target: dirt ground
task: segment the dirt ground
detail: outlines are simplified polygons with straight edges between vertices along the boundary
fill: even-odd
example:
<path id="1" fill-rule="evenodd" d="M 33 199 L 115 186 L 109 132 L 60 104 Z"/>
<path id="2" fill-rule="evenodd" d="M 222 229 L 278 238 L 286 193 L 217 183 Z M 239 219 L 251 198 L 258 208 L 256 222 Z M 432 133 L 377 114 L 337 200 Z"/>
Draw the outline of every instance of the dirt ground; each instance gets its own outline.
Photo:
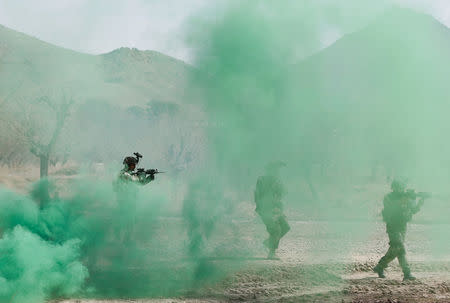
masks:
<path id="1" fill-rule="evenodd" d="M 283 239 L 278 254 L 279 260 L 266 260 L 263 255 L 264 251 L 257 243 L 259 237 L 263 235 L 258 220 L 237 223 L 245 231 L 241 235 L 249 246 L 257 248 L 252 256 L 246 258 L 244 262 L 224 257 L 211 258 L 211 262 L 224 267 L 234 267 L 238 261 L 238 269 L 216 282 L 200 286 L 199 288 L 185 292 L 182 296 L 169 299 L 158 299 L 111 301 L 68 300 L 60 302 L 70 303 L 123 302 L 337 302 L 450 302 L 450 254 L 437 256 L 429 248 L 431 244 L 425 236 L 434 229 L 449 228 L 450 226 L 437 226 L 417 224 L 411 224 L 410 229 L 411 236 L 407 238 L 408 254 L 413 274 L 417 277 L 417 281 L 403 282 L 402 275 L 397 261 L 392 262 L 386 273 L 387 279 L 379 279 L 371 270 L 388 247 L 383 225 L 377 222 L 367 223 L 365 229 L 361 223 L 344 222 L 333 224 L 330 229 L 341 229 L 334 235 L 326 236 L 328 229 L 321 229 L 325 222 L 291 221 L 292 231 Z M 347 230 L 349 234 L 356 228 L 370 230 L 369 237 L 357 239 L 348 237 L 343 230 Z M 245 240 L 249 234 L 256 235 L 256 240 Z M 323 237 L 319 240 L 316 233 L 324 233 Z"/>
<path id="2" fill-rule="evenodd" d="M 282 264 L 272 264 L 258 269 L 258 266 L 251 270 L 238 273 L 231 279 L 212 289 L 202 290 L 203 294 L 196 298 L 189 297 L 168 299 L 114 300 L 73 300 L 59 301 L 64 303 L 131 302 L 250 302 L 373 302 L 450 302 L 450 279 L 448 263 L 444 264 L 415 264 L 417 281 L 407 282 L 402 282 L 400 272 L 396 270 L 390 270 L 388 279 L 378 279 L 369 271 L 368 264 L 354 264 L 355 269 L 343 274 L 334 271 L 332 266 L 317 265 L 317 267 Z M 315 280 L 318 274 L 322 279 Z"/>
<path id="3" fill-rule="evenodd" d="M 417 277 L 416 281 L 402 282 L 402 275 L 397 261 L 392 262 L 386 272 L 387 279 L 380 279 L 371 271 L 377 261 L 386 251 L 388 247 L 384 226 L 379 218 L 364 222 L 353 220 L 332 221 L 301 218 L 288 207 L 286 212 L 292 229 L 282 241 L 277 254 L 280 260 L 265 260 L 266 252 L 262 243 L 266 236 L 265 228 L 259 218 L 254 215 L 252 204 L 243 204 L 243 217 L 219 223 L 215 228 L 219 230 L 228 230 L 228 234 L 220 234 L 208 240 L 210 245 L 216 249 L 209 250 L 208 262 L 222 269 L 230 269 L 228 273 L 214 281 L 206 282 L 182 292 L 173 298 L 161 297 L 121 300 L 69 299 L 51 302 L 68 303 L 161 302 L 331 302 L 390 302 L 450 302 L 450 251 L 442 248 L 449 248 L 448 243 L 443 246 L 439 243 L 448 239 L 433 239 L 431 235 L 442 235 L 442 231 L 450 228 L 450 224 L 432 224 L 424 219 L 415 220 L 408 226 L 407 241 L 407 254 L 413 274 Z M 180 217 L 163 217 L 158 225 L 161 230 L 155 233 L 163 235 L 158 241 L 158 256 L 167 256 L 167 260 L 152 260 L 152 253 L 149 253 L 149 267 L 176 259 L 181 268 L 186 257 L 181 251 L 185 251 L 185 228 Z M 35 173 L 21 178 L 3 172 L 0 176 L 0 183 L 8 187 L 23 191 L 29 183 L 35 179 Z M 145 283 L 137 278 L 131 281 L 128 277 L 124 277 L 124 283 L 141 284 L 145 288 Z M 155 250 L 154 243 L 141 247 L 144 254 Z M 232 257 L 227 253 L 236 250 L 246 252 L 242 256 Z M 373 189 L 373 196 L 382 194 L 384 190 L 377 187 Z M 130 266 L 129 272 L 138 272 L 140 268 Z M 366 195 L 367 190 L 363 189 L 361 195 Z M 230 246 L 223 245 L 225 238 Z M 440 253 L 436 253 L 436 247 L 440 247 Z"/>
<path id="4" fill-rule="evenodd" d="M 415 263 L 417 281 L 407 282 L 402 282 L 400 272 L 396 270 L 390 270 L 388 279 L 378 279 L 369 271 L 368 264 L 354 264 L 355 269 L 350 270 L 345 275 L 335 271 L 332 266 L 317 265 L 316 267 L 312 266 L 280 264 L 267 265 L 263 268 L 254 267 L 254 269 L 237 273 L 233 278 L 214 288 L 202 291 L 201 297 L 195 298 L 151 299 L 143 300 L 111 300 L 107 301 L 85 300 L 72 300 L 60 301 L 65 303 L 130 302 L 269 302 L 385 302 L 450 302 L 450 279 L 448 263 L 428 265 Z"/>

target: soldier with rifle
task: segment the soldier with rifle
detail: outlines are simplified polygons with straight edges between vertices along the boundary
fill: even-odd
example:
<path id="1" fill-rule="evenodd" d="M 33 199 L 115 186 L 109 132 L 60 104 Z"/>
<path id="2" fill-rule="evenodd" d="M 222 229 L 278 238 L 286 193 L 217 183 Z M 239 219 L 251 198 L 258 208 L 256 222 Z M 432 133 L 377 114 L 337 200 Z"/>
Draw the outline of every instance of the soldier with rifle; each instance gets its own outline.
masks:
<path id="1" fill-rule="evenodd" d="M 137 165 L 142 157 L 141 153 L 134 153 L 135 157 L 126 157 L 123 162 L 124 168 L 120 171 L 117 184 L 118 186 L 132 182 L 139 184 L 144 185 L 149 183 L 155 179 L 155 175 L 163 172 L 160 172 L 156 169 L 150 169 L 146 170 L 142 168 L 138 168 L 136 172 L 135 170 Z"/>
<path id="2" fill-rule="evenodd" d="M 136 202 L 137 196 L 136 185 L 145 185 L 155 180 L 155 175 L 161 172 L 156 169 L 150 169 L 146 170 L 142 168 L 135 169 L 142 155 L 139 153 L 134 153 L 134 157 L 126 157 L 123 161 L 124 166 L 114 183 L 114 188 L 117 195 L 118 210 L 121 214 L 119 217 L 121 218 L 121 222 L 116 222 L 117 224 L 116 232 L 117 236 L 122 242 L 130 242 L 136 222 Z"/>
<path id="3" fill-rule="evenodd" d="M 412 190 L 406 190 L 406 182 L 398 179 L 394 179 L 391 185 L 392 192 L 386 195 L 383 202 L 384 206 L 382 213 L 383 219 L 386 224 L 386 229 L 389 239 L 389 248 L 386 254 L 380 260 L 373 270 L 377 273 L 380 278 L 385 278 L 384 271 L 392 260 L 397 258 L 402 269 L 404 277 L 403 280 L 415 280 L 411 273 L 406 257 L 406 253 L 404 243 L 407 225 L 414 214 L 418 213 L 423 204 L 425 199 L 431 197 L 431 194 L 422 192 L 416 193 Z"/>

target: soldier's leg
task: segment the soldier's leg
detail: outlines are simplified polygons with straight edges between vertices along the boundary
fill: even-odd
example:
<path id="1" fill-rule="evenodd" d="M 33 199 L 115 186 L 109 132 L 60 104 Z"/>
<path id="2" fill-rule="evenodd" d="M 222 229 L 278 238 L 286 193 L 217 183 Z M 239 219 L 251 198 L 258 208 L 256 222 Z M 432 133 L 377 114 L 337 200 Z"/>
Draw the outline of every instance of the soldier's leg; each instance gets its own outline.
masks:
<path id="1" fill-rule="evenodd" d="M 269 238 L 263 243 L 269 248 L 269 257 L 274 257 L 275 253 L 275 251 L 278 247 L 280 237 L 281 229 L 277 221 L 274 220 L 273 214 L 268 213 L 270 214 L 264 214 L 262 217 L 264 223 L 269 234 Z"/>
<path id="2" fill-rule="evenodd" d="M 281 237 L 281 228 L 279 223 L 277 222 L 279 221 L 271 220 L 270 224 L 267 225 L 267 229 L 269 233 L 270 237 L 269 244 L 270 242 L 270 248 L 274 250 L 275 250 L 278 248 L 280 239 Z"/>
<path id="3" fill-rule="evenodd" d="M 398 245 L 401 244 L 400 236 L 398 233 L 394 232 L 390 232 L 389 234 L 388 232 L 389 240 L 389 248 L 386 254 L 380 260 L 374 269 L 375 272 L 378 273 L 379 277 L 383 278 L 384 276 L 384 271 L 387 267 L 389 263 L 395 259 L 399 254 L 400 250 L 399 251 L 400 246 Z"/>
<path id="4" fill-rule="evenodd" d="M 406 258 L 406 254 L 405 251 L 399 253 L 398 258 L 399 263 L 402 269 L 402 271 L 405 277 L 408 276 L 412 275 L 411 274 L 410 268 L 408 262 Z"/>
<path id="5" fill-rule="evenodd" d="M 286 220 L 285 216 L 279 208 L 274 208 L 272 211 L 272 217 L 274 221 L 274 226 L 272 227 L 274 236 L 275 237 L 274 241 L 275 249 L 277 249 L 279 245 L 279 242 L 284 235 L 289 231 L 290 227 Z"/>
<path id="6" fill-rule="evenodd" d="M 282 217 L 281 215 L 279 222 L 280 222 L 281 232 L 281 238 L 290 231 L 290 226 L 287 221 L 287 219 L 285 215 L 283 215 Z"/>
<path id="7" fill-rule="evenodd" d="M 382 270 L 386 269 L 388 266 L 388 264 L 396 258 L 398 253 L 398 249 L 395 245 L 392 244 L 391 243 L 387 252 L 379 261 L 376 267 Z"/>
<path id="8" fill-rule="evenodd" d="M 402 237 L 401 242 L 397 245 L 399 245 L 399 252 L 397 257 L 403 273 L 404 275 L 404 280 L 415 280 L 415 278 L 411 275 L 411 271 L 407 260 L 406 257 L 406 250 L 404 244 L 404 240 L 403 242 L 404 237 Z"/>

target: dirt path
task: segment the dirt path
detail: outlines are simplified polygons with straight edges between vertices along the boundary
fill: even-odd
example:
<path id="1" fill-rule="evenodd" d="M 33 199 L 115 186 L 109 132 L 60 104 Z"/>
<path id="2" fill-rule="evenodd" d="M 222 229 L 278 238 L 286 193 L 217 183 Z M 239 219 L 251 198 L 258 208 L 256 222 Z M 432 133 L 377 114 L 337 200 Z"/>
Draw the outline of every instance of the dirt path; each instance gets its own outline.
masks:
<path id="1" fill-rule="evenodd" d="M 223 269 L 232 269 L 232 273 L 213 284 L 196 288 L 195 291 L 183 292 L 182 296 L 170 298 L 131 300 L 101 300 L 77 299 L 57 301 L 67 303 L 159 302 L 163 303 L 174 302 L 328 302 L 336 303 L 347 302 L 450 302 L 450 251 L 446 255 L 438 258 L 432 248 L 438 246 L 440 238 L 434 239 L 429 235 L 439 235 L 443 229 L 448 229 L 450 225 L 410 224 L 407 237 L 407 250 L 412 269 L 419 280 L 403 283 L 397 262 L 393 262 L 387 272 L 388 279 L 378 279 L 371 269 L 388 248 L 384 225 L 378 221 L 359 222 L 343 221 L 339 222 L 317 221 L 290 221 L 292 229 L 282 241 L 278 254 L 281 260 L 275 261 L 264 260 L 265 252 L 262 242 L 266 236 L 266 232 L 258 217 L 254 216 L 249 219 L 238 219 L 217 224 L 216 229 L 225 231 L 209 239 L 207 250 L 211 262 Z M 161 238 L 154 239 L 154 243 L 142 243 L 142 253 L 148 256 L 148 269 L 156 264 L 164 268 L 171 269 L 166 264 L 174 261 L 179 271 L 186 262 L 186 239 L 182 218 L 161 218 L 155 231 Z M 136 278 L 132 281 L 124 281 L 145 288 L 149 287 L 147 281 Z M 241 260 L 233 260 L 229 252 L 242 252 Z M 168 280 L 161 279 L 151 281 L 164 285 Z M 170 277 L 172 283 L 184 282 Z M 132 272 L 130 276 L 139 277 L 138 272 Z M 130 264 L 131 272 L 136 265 Z M 118 249 L 112 249 L 116 254 Z"/>
<path id="2" fill-rule="evenodd" d="M 401 302 L 450 302 L 450 282 L 449 263 L 443 263 L 425 264 L 421 263 L 412 265 L 416 270 L 417 281 L 403 282 L 401 273 L 395 266 L 391 266 L 386 279 L 380 279 L 370 270 L 374 264 L 366 263 L 351 264 L 344 266 L 340 264 L 318 265 L 299 265 L 295 266 L 283 265 L 275 265 L 262 269 L 236 275 L 234 282 L 225 288 L 226 299 L 234 301 L 271 302 Z"/>
<path id="3" fill-rule="evenodd" d="M 395 263 L 389 268 L 386 279 L 379 279 L 371 270 L 374 263 L 333 264 L 294 264 L 281 261 L 256 261 L 243 270 L 228 277 L 217 284 L 199 289 L 187 295 L 183 298 L 111 301 L 75 300 L 61 302 L 69 303 L 126 302 L 244 302 L 330 302 L 334 303 L 351 302 L 387 302 L 450 302 L 450 262 L 423 263 L 412 263 L 417 280 L 409 282 L 402 282 L 402 275 Z"/>
<path id="4" fill-rule="evenodd" d="M 448 273 L 438 272 L 418 272 L 416 275 L 418 279 L 410 282 L 401 282 L 401 273 L 395 273 L 390 275 L 391 277 L 387 279 L 381 279 L 370 277 L 366 275 L 354 275 L 348 279 L 348 286 L 342 291 L 346 296 L 357 302 L 450 302 L 450 281 Z"/>

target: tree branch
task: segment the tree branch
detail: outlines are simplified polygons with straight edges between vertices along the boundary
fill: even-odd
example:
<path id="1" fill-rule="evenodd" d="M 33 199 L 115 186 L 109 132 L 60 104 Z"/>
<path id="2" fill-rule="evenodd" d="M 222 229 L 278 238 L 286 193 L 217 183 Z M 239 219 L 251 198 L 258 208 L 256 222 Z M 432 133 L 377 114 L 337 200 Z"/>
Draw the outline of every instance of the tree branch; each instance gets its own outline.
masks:
<path id="1" fill-rule="evenodd" d="M 63 101 L 60 106 L 59 106 L 55 112 L 56 116 L 56 124 L 55 129 L 47 147 L 47 151 L 50 152 L 53 148 L 60 133 L 69 114 L 70 109 L 74 102 L 74 100 L 72 97 L 68 98 L 67 99 L 66 94 L 64 94 L 63 97 Z"/>

